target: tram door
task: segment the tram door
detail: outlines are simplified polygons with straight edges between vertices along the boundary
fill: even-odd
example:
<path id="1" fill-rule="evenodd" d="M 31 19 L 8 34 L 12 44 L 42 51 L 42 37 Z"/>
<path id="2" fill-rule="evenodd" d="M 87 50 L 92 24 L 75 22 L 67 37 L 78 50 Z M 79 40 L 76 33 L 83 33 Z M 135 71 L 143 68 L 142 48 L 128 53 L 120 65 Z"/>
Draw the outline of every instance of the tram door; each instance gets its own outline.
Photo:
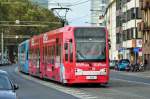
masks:
<path id="1" fill-rule="evenodd" d="M 40 72 L 40 50 L 38 48 L 37 53 L 37 73 L 39 76 Z"/>
<path id="2" fill-rule="evenodd" d="M 67 41 L 64 46 L 65 52 L 65 63 L 64 61 L 66 68 L 67 71 L 65 72 L 70 73 L 74 71 L 72 71 L 74 67 L 73 66 L 73 52 L 72 39 L 70 39 L 69 41 L 68 39 L 68 43 Z M 71 74 L 68 74 L 68 78 L 71 78 Z"/>

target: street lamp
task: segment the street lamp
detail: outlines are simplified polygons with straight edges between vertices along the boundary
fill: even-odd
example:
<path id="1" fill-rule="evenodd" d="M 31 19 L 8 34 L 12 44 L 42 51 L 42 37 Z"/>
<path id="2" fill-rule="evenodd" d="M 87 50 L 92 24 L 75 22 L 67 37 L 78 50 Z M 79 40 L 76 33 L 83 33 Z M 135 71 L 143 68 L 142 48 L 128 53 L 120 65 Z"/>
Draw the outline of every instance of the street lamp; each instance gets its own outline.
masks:
<path id="1" fill-rule="evenodd" d="M 16 20 L 15 22 L 16 24 L 20 24 L 20 20 Z"/>
<path id="2" fill-rule="evenodd" d="M 20 37 L 17 35 L 14 37 L 17 39 Z"/>

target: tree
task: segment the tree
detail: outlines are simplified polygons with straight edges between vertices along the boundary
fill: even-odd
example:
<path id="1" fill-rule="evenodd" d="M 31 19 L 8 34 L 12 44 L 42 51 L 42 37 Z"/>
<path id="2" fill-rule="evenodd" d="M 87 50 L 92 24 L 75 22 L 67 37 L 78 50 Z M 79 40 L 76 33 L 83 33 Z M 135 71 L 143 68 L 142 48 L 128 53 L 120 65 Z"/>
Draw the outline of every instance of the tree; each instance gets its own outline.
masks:
<path id="1" fill-rule="evenodd" d="M 2 32 L 4 33 L 4 37 L 7 35 L 31 35 L 29 36 L 37 35 L 41 33 L 43 33 L 50 30 L 58 28 L 62 26 L 62 24 L 59 18 L 55 16 L 52 12 L 45 8 L 43 8 L 37 5 L 32 4 L 30 1 L 26 0 L 0 0 L 0 33 Z M 20 39 L 8 39 L 6 38 L 4 39 L 5 47 L 10 48 L 9 52 L 10 51 L 15 50 L 13 51 L 17 52 L 17 48 L 16 45 L 26 39 L 18 38 Z M 43 26 L 39 27 L 34 26 L 30 27 L 25 26 L 23 27 L 16 27 L 11 25 L 17 24 L 14 22 L 17 20 L 18 20 L 21 22 L 18 24 L 23 25 L 45 25 L 42 27 Z M 5 45 L 10 43 L 12 43 L 17 44 L 13 46 L 11 46 Z M 9 57 L 10 55 L 12 60 L 13 58 L 13 52 L 10 52 Z M 4 24 L 6 25 L 8 26 L 4 26 Z M 1 42 L 0 44 L 1 46 Z"/>
<path id="2" fill-rule="evenodd" d="M 26 0 L 0 0 L 0 21 L 9 21 L 11 21 L 6 24 L 14 24 L 15 20 L 20 20 L 21 23 L 19 24 L 28 24 L 26 25 L 32 24 L 47 25 L 47 27 L 9 27 L 9 31 L 11 31 L 11 34 L 19 34 L 21 33 L 27 35 L 25 34 L 33 35 L 42 33 L 52 29 L 57 28 L 62 26 L 59 18 L 55 16 L 52 12 L 45 8 L 43 8 L 37 5 L 32 4 L 30 1 Z M 2 22 L 0 24 L 4 24 Z"/>

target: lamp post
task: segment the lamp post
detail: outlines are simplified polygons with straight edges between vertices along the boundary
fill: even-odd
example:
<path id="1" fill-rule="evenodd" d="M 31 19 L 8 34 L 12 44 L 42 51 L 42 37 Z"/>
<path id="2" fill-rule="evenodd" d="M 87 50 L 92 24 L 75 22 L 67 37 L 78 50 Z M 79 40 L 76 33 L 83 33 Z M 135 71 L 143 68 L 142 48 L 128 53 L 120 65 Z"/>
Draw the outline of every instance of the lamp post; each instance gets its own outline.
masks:
<path id="1" fill-rule="evenodd" d="M 4 42 L 3 35 L 3 31 L 2 29 L 1 38 L 1 62 L 3 65 L 3 61 L 4 57 L 3 58 L 4 54 L 3 56 L 4 52 L 3 49 L 4 51 Z"/>

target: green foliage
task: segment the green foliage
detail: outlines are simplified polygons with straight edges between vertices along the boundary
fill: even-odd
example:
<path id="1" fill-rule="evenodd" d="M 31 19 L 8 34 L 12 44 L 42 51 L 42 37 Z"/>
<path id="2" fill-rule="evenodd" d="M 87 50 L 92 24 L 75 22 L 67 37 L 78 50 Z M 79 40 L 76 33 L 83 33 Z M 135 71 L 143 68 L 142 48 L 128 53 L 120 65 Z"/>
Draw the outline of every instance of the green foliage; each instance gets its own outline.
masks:
<path id="1" fill-rule="evenodd" d="M 0 0 L 0 21 L 7 21 L 9 22 L 5 22 L 5 24 L 16 24 L 15 22 L 16 20 L 20 20 L 20 24 L 27 25 L 47 25 L 43 27 L 42 26 L 40 27 L 11 27 L 13 26 L 7 27 L 2 27 L 1 24 L 4 24 L 4 23 L 0 22 L 0 27 L 0 28 L 4 28 L 7 29 L 8 33 L 11 34 L 15 34 L 30 35 L 34 35 L 42 33 L 62 26 L 62 23 L 61 23 L 59 18 L 55 16 L 54 15 L 52 12 L 45 8 L 43 8 L 37 5 L 32 4 L 30 1 L 26 0 Z M 55 22 L 57 23 L 54 23 Z"/>

